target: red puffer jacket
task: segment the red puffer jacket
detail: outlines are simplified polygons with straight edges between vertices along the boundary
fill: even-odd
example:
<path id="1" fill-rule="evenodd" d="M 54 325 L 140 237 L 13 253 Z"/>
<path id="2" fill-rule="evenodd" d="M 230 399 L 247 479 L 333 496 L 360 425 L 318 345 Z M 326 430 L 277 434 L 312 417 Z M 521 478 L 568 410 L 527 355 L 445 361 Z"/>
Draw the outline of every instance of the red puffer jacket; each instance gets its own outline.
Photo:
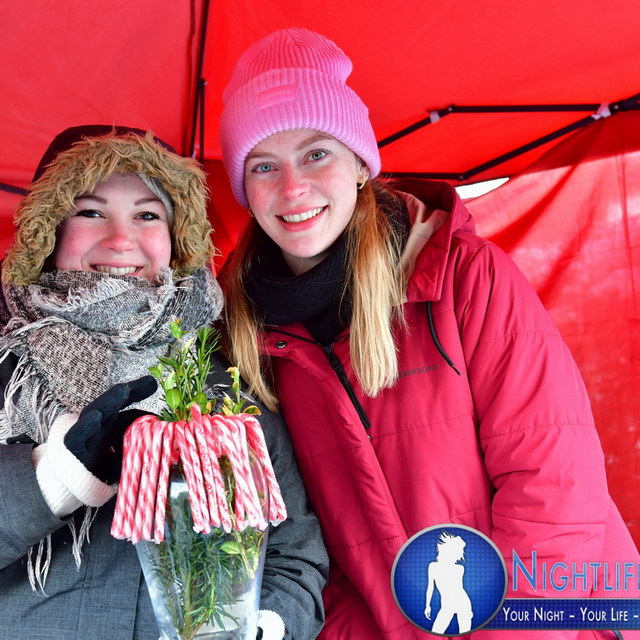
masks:
<path id="1" fill-rule="evenodd" d="M 350 365 L 348 332 L 341 335 L 327 354 L 301 324 L 268 329 L 267 350 L 273 361 L 277 389 L 302 473 L 332 559 L 332 572 L 325 596 L 327 618 L 322 640 L 399 640 L 432 637 L 408 623 L 394 602 L 390 582 L 392 566 L 399 549 L 413 534 L 431 525 L 458 522 L 486 533 L 502 551 L 510 571 L 513 549 L 528 566 L 534 549 L 539 561 L 553 562 L 639 562 L 639 555 L 607 490 L 602 449 L 593 421 L 587 394 L 574 360 L 528 282 L 502 250 L 475 235 L 470 215 L 448 184 L 415 182 L 411 189 L 429 211 L 437 208 L 452 212 L 417 255 L 404 306 L 408 328 L 397 332 L 400 376 L 396 385 L 373 398 L 363 395 Z M 483 630 L 470 635 L 475 640 L 533 639 L 558 640 L 594 638 L 594 632 L 545 631 L 525 632 Z M 508 592 L 507 596 L 637 597 L 638 591 L 597 592 L 591 587 L 585 592 Z M 434 330 L 441 345 L 462 375 L 458 375 L 439 353 L 428 325 L 427 301 L 431 303 Z M 355 404 L 336 373 L 341 368 L 355 394 Z M 412 220 L 424 205 L 407 195 Z M 639 637 L 638 632 L 624 632 L 625 639 Z"/>

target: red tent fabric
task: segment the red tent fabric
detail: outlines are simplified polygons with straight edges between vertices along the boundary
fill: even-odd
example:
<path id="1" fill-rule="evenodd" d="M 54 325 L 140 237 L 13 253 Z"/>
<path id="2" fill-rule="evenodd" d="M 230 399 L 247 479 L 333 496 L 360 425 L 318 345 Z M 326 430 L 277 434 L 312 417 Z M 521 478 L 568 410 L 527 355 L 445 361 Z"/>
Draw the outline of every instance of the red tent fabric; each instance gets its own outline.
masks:
<path id="1" fill-rule="evenodd" d="M 595 0 L 518 0 L 411 2 L 390 2 L 383 0 L 318 0 L 310 4 L 287 0 L 272 2 L 241 1 L 213 3 L 209 20 L 208 41 L 203 75 L 208 82 L 205 151 L 206 158 L 221 158 L 217 133 L 223 93 L 236 59 L 248 45 L 277 28 L 292 26 L 306 27 L 327 35 L 342 47 L 355 63 L 350 83 L 367 105 L 379 140 L 427 116 L 430 111 L 454 105 L 491 105 L 601 103 L 622 99 L 639 93 L 640 48 L 637 43 L 640 22 L 640 5 L 634 0 L 617 0 L 605 6 Z M 585 116 L 583 112 L 556 113 L 451 115 L 383 148 L 384 171 L 462 172 Z M 477 179 L 511 175 L 529 165 L 544 149 L 539 149 L 482 174 Z"/>
<path id="2" fill-rule="evenodd" d="M 95 0 L 81 2 L 36 0 L 29 4 L 4 2 L 0 10 L 0 86 L 2 90 L 2 106 L 0 110 L 0 182 L 22 188 L 28 186 L 38 161 L 54 135 L 69 126 L 90 123 L 116 123 L 152 129 L 178 150 L 185 149 L 190 121 L 202 2 L 113 1 L 108 4 Z M 0 250 L 3 254 L 12 237 L 11 214 L 20 197 L 0 189 Z"/>
<path id="3" fill-rule="evenodd" d="M 0 10 L 0 84 L 3 100 L 0 109 L 0 254 L 12 240 L 11 214 L 20 197 L 1 186 L 27 187 L 38 160 L 53 136 L 68 125 L 114 122 L 151 129 L 182 152 L 189 153 L 192 139 L 210 174 L 217 243 L 227 254 L 247 218 L 231 198 L 221 166 L 217 130 L 222 95 L 235 60 L 250 43 L 276 28 L 296 25 L 313 29 L 333 38 L 355 62 L 350 84 L 367 102 L 379 140 L 449 105 L 499 105 L 591 103 L 592 108 L 640 93 L 640 6 L 636 0 L 620 0 L 604 5 L 596 0 L 486 0 L 443 0 L 433 3 L 369 0 L 266 1 L 148 0 L 83 0 L 32 0 L 28 3 L 4 2 Z M 527 273 L 551 310 L 578 358 L 590 390 L 608 460 L 612 488 L 638 538 L 637 483 L 640 461 L 637 437 L 638 405 L 631 400 L 638 371 L 638 331 L 637 256 L 638 237 L 637 114 L 620 114 L 594 124 L 553 150 L 549 143 L 482 173 L 476 179 L 517 174 L 547 151 L 538 164 L 495 192 L 471 203 L 483 231 L 505 247 Z M 450 115 L 382 148 L 383 170 L 461 173 L 584 117 L 589 111 Z M 195 123 L 197 78 L 205 79 L 203 117 Z M 199 66 L 203 27 L 207 26 L 203 65 Z"/>
<path id="4" fill-rule="evenodd" d="M 532 283 L 567 341 L 586 381 L 605 454 L 611 491 L 636 540 L 640 540 L 640 392 L 640 204 L 640 113 L 629 113 L 600 122 L 564 141 L 525 171 L 498 189 L 468 203 L 481 234 L 495 241 L 509 253 Z"/>

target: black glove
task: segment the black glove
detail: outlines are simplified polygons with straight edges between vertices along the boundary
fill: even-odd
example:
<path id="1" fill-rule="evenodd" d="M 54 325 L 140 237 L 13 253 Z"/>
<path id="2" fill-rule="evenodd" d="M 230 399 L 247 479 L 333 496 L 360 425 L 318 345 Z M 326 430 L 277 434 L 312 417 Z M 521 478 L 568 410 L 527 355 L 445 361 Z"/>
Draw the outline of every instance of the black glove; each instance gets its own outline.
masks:
<path id="1" fill-rule="evenodd" d="M 150 413 L 139 410 L 120 411 L 125 407 L 145 399 L 152 395 L 157 390 L 157 382 L 152 376 L 148 375 L 133 381 L 115 385 L 91 402 L 81 413 L 77 421 L 64 436 L 64 445 L 92 474 L 105 483 L 112 484 L 119 480 L 122 466 L 122 440 L 127 427 L 140 416 Z"/>

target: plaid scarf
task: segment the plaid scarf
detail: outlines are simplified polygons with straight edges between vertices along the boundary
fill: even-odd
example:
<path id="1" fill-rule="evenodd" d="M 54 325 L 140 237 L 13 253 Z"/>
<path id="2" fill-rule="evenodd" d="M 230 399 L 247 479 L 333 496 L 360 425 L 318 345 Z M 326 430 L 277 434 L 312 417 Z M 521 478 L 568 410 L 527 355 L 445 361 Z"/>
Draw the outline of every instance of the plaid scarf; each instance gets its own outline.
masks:
<path id="1" fill-rule="evenodd" d="M 148 367 L 156 364 L 158 356 L 165 354 L 172 339 L 168 323 L 179 318 L 184 329 L 195 329 L 209 324 L 219 317 L 222 306 L 222 293 L 210 270 L 202 268 L 190 276 L 174 281 L 170 269 L 162 270 L 156 284 L 143 279 L 82 271 L 55 271 L 42 273 L 37 283 L 29 286 L 4 285 L 0 299 L 0 364 L 8 357 L 19 358 L 9 380 L 3 380 L 5 399 L 4 410 L 0 411 L 0 444 L 10 437 L 25 434 L 40 444 L 45 442 L 56 416 L 66 412 L 80 412 L 87 404 L 116 383 L 129 381 L 148 373 Z M 28 551 L 27 572 L 33 590 L 39 586 L 43 593 L 52 553 L 51 538 L 47 537 Z M 72 550 L 77 566 L 81 565 L 81 546 L 87 541 L 95 510 L 87 506 L 77 526 L 75 517 L 68 522 L 72 537 Z M 159 391 L 151 397 L 133 406 L 158 414 L 162 405 Z"/>
<path id="2" fill-rule="evenodd" d="M 19 359 L 5 390 L 5 411 L 0 413 L 0 440 L 25 433 L 39 444 L 46 441 L 51 424 L 61 412 L 79 412 L 90 402 L 113 385 L 140 377 L 165 353 L 172 338 L 169 328 L 170 321 L 180 317 L 183 328 L 195 329 L 213 322 L 219 315 L 222 305 L 222 295 L 216 280 L 207 269 L 200 269 L 194 275 L 175 281 L 168 268 L 160 274 L 158 284 L 143 279 L 84 271 L 55 271 L 42 273 L 36 284 L 25 286 L 3 285 L 3 295 L 0 299 L 0 322 L 4 328 L 0 343 L 0 362 L 12 351 Z M 160 407 L 159 392 L 138 406 L 145 410 L 158 412 Z"/>

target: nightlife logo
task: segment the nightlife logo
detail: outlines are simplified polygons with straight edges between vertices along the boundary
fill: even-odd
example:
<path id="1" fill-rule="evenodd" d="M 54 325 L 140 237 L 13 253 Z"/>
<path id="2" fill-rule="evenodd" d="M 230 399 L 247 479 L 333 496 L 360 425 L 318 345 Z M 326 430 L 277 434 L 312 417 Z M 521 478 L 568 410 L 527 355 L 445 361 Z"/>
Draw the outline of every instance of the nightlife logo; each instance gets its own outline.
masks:
<path id="1" fill-rule="evenodd" d="M 425 529 L 412 537 L 402 548 L 396 558 L 392 573 L 392 588 L 397 605 L 406 617 L 419 628 L 434 634 L 445 636 L 457 636 L 473 632 L 485 626 L 498 611 L 505 598 L 507 579 L 505 562 L 495 545 L 483 534 L 471 528 L 453 524 L 442 524 Z"/>

